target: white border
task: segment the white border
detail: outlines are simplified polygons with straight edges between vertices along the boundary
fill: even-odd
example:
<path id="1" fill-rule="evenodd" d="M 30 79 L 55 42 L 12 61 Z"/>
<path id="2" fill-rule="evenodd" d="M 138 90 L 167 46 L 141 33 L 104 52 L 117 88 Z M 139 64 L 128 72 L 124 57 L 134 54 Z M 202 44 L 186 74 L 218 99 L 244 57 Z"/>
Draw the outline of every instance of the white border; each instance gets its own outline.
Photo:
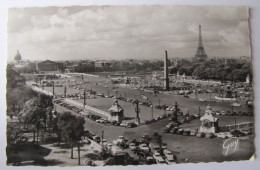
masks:
<path id="1" fill-rule="evenodd" d="M 84 6 L 89 5 L 124 5 L 157 4 L 170 5 L 168 4 L 177 5 L 213 5 L 248 6 L 252 12 L 250 12 L 251 18 L 250 20 L 251 32 L 252 54 L 253 58 L 254 80 L 255 94 L 255 111 L 256 115 L 255 118 L 256 122 L 260 122 L 260 117 L 257 113 L 260 109 L 258 105 L 259 101 L 259 91 L 258 87 L 260 83 L 259 73 L 260 69 L 260 49 L 259 47 L 260 43 L 260 1 L 258 0 L 187 0 L 40 0 L 7 0 L 9 1 L 0 0 L 0 55 L 1 59 L 0 64 L 0 88 L 1 86 L 0 95 L 0 140 L 0 169 L 13 169 L 17 167 L 7 167 L 6 164 L 5 147 L 6 139 L 5 128 L 6 124 L 5 115 L 6 104 L 5 97 L 5 86 L 6 82 L 5 77 L 5 68 L 7 60 L 7 49 L 6 42 L 7 36 L 6 32 L 7 10 L 10 7 L 42 6 L 63 6 L 80 5 Z M 239 169 L 255 170 L 260 168 L 260 158 L 256 158 L 256 160 L 252 161 L 227 162 L 223 163 L 182 164 L 171 166 L 131 166 L 121 167 L 117 166 L 107 167 L 102 167 L 102 169 L 107 169 L 111 170 L 118 169 L 125 169 L 129 170 L 136 169 L 151 169 L 151 170 L 160 168 L 169 169 L 187 169 L 198 170 L 205 169 L 216 170 L 223 169 L 227 170 L 232 169 L 241 170 Z M 260 140 L 259 139 L 259 123 L 256 123 L 256 137 L 255 141 L 256 145 L 256 155 L 259 155 Z M 20 167 L 18 169 L 35 169 L 36 167 Z M 85 167 L 72 167 L 79 169 L 92 169 Z M 59 169 L 60 167 L 48 167 L 52 169 Z M 64 169 L 71 169 L 71 167 L 62 167 Z M 47 168 L 45 167 L 37 167 L 38 169 Z"/>

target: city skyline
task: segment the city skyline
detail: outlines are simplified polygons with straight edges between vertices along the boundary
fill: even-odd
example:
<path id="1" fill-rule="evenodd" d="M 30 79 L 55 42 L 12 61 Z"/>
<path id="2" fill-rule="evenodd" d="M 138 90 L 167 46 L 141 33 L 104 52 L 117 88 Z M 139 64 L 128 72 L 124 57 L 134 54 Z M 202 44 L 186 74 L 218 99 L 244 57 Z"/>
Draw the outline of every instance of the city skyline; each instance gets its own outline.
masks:
<path id="1" fill-rule="evenodd" d="M 18 48 L 24 60 L 75 60 L 86 59 L 91 60 L 136 59 L 163 59 L 165 49 L 169 52 L 169 58 L 181 56 L 190 57 L 195 55 L 198 42 L 198 25 L 202 24 L 202 36 L 203 44 L 207 53 L 210 58 L 217 56 L 223 57 L 230 56 L 251 56 L 250 46 L 248 18 L 248 8 L 244 7 L 218 7 L 164 6 L 153 5 L 151 6 L 110 6 L 66 7 L 60 8 L 56 7 L 36 8 L 11 8 L 8 12 L 8 61 L 12 61 Z"/>

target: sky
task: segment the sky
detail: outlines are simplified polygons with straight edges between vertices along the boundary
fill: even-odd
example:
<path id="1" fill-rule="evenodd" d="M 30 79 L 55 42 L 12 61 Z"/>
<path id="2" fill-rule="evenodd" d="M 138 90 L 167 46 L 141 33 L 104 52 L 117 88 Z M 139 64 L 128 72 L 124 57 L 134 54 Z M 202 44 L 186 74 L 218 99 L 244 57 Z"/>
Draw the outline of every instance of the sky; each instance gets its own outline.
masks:
<path id="1" fill-rule="evenodd" d="M 8 37 L 7 44 L 8 62 L 13 60 L 17 50 L 19 50 L 23 59 L 28 60 L 82 60 L 139 59 L 162 59 L 167 49 L 169 58 L 176 57 L 182 58 L 194 56 L 198 45 L 198 28 L 200 23 L 202 27 L 202 39 L 206 54 L 210 57 L 228 57 L 251 56 L 248 19 L 248 8 L 244 7 L 216 6 L 181 6 L 159 5 L 139 5 L 137 6 L 91 6 L 49 7 L 13 8 L 8 9 L 8 20 L 7 25 Z"/>

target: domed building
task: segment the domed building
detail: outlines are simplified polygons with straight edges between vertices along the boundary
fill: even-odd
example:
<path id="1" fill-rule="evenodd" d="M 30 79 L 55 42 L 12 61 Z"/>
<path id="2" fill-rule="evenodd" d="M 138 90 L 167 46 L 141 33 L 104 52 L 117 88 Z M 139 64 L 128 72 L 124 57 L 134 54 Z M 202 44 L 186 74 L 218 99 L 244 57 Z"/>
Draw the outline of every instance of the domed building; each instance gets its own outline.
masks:
<path id="1" fill-rule="evenodd" d="M 14 55 L 14 60 L 18 62 L 16 63 L 20 63 L 22 59 L 21 55 L 18 49 L 17 52 L 15 56 Z"/>

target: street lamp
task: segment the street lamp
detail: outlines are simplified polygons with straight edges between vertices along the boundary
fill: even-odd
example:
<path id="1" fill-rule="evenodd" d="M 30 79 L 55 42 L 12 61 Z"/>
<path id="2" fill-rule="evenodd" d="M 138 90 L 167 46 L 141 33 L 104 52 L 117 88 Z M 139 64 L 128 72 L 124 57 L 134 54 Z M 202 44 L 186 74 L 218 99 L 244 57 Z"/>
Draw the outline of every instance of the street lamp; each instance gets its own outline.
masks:
<path id="1" fill-rule="evenodd" d="M 235 121 L 235 131 L 236 129 L 236 117 L 234 121 Z"/>
<path id="2" fill-rule="evenodd" d="M 139 115 L 140 111 L 138 98 L 135 103 L 136 105 L 135 111 L 136 113 L 136 123 L 139 124 L 140 124 L 140 119 Z"/>
<path id="3" fill-rule="evenodd" d="M 83 106 L 85 109 L 86 101 L 86 89 L 84 89 L 84 95 L 83 93 L 84 102 L 83 104 L 85 105 Z"/>
<path id="4" fill-rule="evenodd" d="M 114 90 L 116 94 L 116 100 L 117 102 L 117 97 L 118 91 L 116 90 Z"/>
<path id="5" fill-rule="evenodd" d="M 152 104 L 151 111 L 152 119 L 154 119 L 153 112 L 153 106 Z"/>

